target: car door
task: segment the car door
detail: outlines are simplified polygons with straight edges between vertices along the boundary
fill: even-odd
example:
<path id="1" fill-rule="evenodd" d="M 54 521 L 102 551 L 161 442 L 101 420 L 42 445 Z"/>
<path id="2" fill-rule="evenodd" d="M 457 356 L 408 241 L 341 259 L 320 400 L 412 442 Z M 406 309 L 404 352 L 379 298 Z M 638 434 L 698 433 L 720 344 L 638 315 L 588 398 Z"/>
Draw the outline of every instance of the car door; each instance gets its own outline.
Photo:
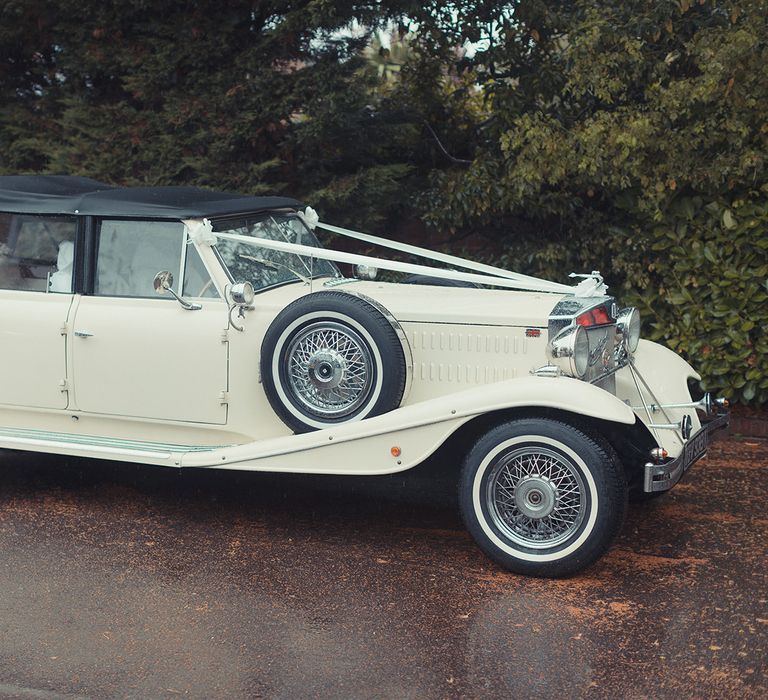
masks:
<path id="1" fill-rule="evenodd" d="M 68 405 L 66 351 L 67 339 L 65 329 L 73 298 L 72 290 L 73 268 L 77 220 L 73 217 L 0 213 L 0 405 L 63 410 Z"/>
<path id="2" fill-rule="evenodd" d="M 74 401 L 78 411 L 108 415 L 176 421 L 222 424 L 228 419 L 226 406 L 228 347 L 224 334 L 227 324 L 227 306 L 212 282 L 194 246 L 187 245 L 183 223 L 175 221 L 114 220 L 102 219 L 96 229 L 93 293 L 80 298 L 71 324 Z M 196 310 L 187 310 L 168 293 L 158 294 L 152 286 L 156 273 L 170 271 L 174 279 L 171 289 L 195 299 Z"/>

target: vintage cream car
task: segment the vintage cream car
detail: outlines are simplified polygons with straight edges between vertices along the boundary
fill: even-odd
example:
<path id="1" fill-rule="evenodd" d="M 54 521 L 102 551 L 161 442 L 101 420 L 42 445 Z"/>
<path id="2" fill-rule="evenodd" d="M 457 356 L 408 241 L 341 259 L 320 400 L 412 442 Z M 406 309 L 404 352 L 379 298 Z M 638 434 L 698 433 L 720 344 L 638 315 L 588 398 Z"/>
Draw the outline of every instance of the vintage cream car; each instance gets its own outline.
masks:
<path id="1" fill-rule="evenodd" d="M 541 576 L 571 575 L 601 556 L 622 524 L 628 492 L 651 495 L 670 489 L 705 451 L 711 431 L 728 423 L 722 401 L 691 399 L 688 382 L 699 377 L 683 359 L 660 345 L 641 340 L 638 311 L 619 308 L 596 272 L 570 287 L 320 223 L 313 211 L 288 198 L 243 196 L 185 188 L 115 188 L 83 177 L 17 176 L 0 179 L 0 448 L 132 461 L 161 466 L 360 475 L 395 473 L 418 465 L 442 446 L 463 465 L 458 486 L 461 511 L 468 529 L 488 556 L 512 571 Z M 422 265 L 323 249 L 315 236 L 318 228 L 432 262 Z M 402 283 L 375 281 L 375 268 L 411 276 Z M 336 264 L 356 266 L 358 280 L 342 276 Z"/>

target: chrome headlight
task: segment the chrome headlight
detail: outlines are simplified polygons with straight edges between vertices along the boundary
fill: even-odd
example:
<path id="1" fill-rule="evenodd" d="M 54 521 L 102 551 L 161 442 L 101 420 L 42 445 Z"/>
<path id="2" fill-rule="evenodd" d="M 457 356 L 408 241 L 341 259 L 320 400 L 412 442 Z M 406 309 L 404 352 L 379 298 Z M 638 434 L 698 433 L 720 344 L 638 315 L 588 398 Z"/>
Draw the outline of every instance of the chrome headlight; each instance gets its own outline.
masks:
<path id="1" fill-rule="evenodd" d="M 634 352 L 637 348 L 640 337 L 641 322 L 638 310 L 634 307 L 627 307 L 620 311 L 617 318 L 617 329 L 625 346 L 630 353 Z"/>
<path id="2" fill-rule="evenodd" d="M 579 324 L 564 328 L 549 344 L 549 360 L 566 375 L 582 378 L 588 369 L 589 353 L 589 343 L 586 331 Z"/>
<path id="3" fill-rule="evenodd" d="M 233 303 L 239 306 L 249 306 L 253 303 L 255 296 L 255 292 L 252 283 L 248 281 L 245 282 L 237 283 L 232 286 L 230 290 L 230 297 Z"/>
<path id="4" fill-rule="evenodd" d="M 378 268 L 374 267 L 364 264 L 360 264 L 355 267 L 355 274 L 358 279 L 362 280 L 366 280 L 373 281 L 377 279 L 378 273 Z"/>

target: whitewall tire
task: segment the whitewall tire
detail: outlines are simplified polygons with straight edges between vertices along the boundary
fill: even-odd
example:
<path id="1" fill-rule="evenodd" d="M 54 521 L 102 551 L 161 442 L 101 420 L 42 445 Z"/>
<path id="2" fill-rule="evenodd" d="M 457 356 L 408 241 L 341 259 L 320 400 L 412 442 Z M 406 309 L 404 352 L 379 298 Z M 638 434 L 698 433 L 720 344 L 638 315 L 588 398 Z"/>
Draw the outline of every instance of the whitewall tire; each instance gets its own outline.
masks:
<path id="1" fill-rule="evenodd" d="M 298 299 L 283 310 L 271 324 L 263 340 L 261 354 L 261 373 L 267 398 L 278 416 L 297 433 L 310 431 L 359 420 L 386 412 L 400 405 L 406 383 L 406 365 L 402 346 L 395 330 L 381 312 L 363 299 L 341 292 L 317 292 Z"/>
<path id="2" fill-rule="evenodd" d="M 622 524 L 626 508 L 627 493 L 623 470 L 609 447 L 570 425 L 546 418 L 524 418 L 501 424 L 483 435 L 469 452 L 464 464 L 459 490 L 459 499 L 463 517 L 468 529 L 480 546 L 490 557 L 509 570 L 526 575 L 553 577 L 572 575 L 592 563 L 606 551 Z"/>

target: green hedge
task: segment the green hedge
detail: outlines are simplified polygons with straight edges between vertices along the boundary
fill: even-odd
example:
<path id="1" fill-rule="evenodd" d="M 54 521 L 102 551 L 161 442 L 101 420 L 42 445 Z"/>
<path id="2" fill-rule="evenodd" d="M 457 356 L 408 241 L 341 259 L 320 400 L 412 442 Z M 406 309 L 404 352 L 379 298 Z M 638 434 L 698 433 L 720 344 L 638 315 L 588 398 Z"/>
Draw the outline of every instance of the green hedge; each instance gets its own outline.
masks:
<path id="1" fill-rule="evenodd" d="M 768 202 L 764 200 L 736 200 L 727 205 L 722 202 L 703 203 L 699 198 L 683 198 L 677 200 L 665 223 L 656 227 L 651 234 L 654 268 L 648 285 L 631 289 L 630 297 L 644 310 L 649 323 L 650 337 L 661 341 L 688 358 L 701 374 L 703 388 L 717 392 L 741 403 L 768 403 L 768 276 Z"/>
<path id="2" fill-rule="evenodd" d="M 590 235 L 543 244 L 535 241 L 511 243 L 511 252 L 502 257 L 501 263 L 564 282 L 564 273 L 601 268 L 613 293 L 623 305 L 636 305 L 642 313 L 644 337 L 663 343 L 686 358 L 702 376 L 702 388 L 742 404 L 768 404 L 768 199 L 764 195 L 757 194 L 741 199 L 704 203 L 701 198 L 682 196 L 674 200 L 656 223 L 596 227 Z"/>

